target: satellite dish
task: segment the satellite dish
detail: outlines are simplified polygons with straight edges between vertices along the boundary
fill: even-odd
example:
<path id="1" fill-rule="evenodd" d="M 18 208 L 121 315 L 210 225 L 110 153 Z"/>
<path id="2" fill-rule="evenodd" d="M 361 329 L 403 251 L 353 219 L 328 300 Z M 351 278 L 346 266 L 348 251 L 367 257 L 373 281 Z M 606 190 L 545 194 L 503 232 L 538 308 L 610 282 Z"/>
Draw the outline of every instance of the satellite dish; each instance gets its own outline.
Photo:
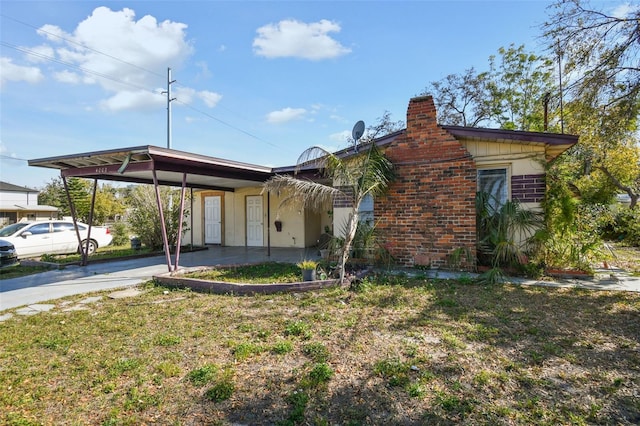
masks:
<path id="1" fill-rule="evenodd" d="M 355 144 L 356 143 L 357 145 L 357 141 L 363 136 L 365 128 L 365 125 L 364 121 L 360 120 L 354 126 L 352 132 L 352 136 Z"/>

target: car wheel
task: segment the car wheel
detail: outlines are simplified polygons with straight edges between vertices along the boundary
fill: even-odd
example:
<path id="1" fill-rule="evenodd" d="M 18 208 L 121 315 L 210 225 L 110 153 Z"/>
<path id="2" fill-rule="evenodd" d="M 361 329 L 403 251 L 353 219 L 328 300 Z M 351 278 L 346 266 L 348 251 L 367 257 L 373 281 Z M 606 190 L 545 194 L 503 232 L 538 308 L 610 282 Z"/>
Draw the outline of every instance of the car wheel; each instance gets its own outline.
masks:
<path id="1" fill-rule="evenodd" d="M 97 248 L 97 243 L 93 240 L 89 240 L 88 251 L 88 255 L 90 255 L 94 254 Z M 86 246 L 86 240 L 84 240 L 83 242 L 82 240 L 82 245 L 80 249 L 78 250 L 81 254 Z"/>

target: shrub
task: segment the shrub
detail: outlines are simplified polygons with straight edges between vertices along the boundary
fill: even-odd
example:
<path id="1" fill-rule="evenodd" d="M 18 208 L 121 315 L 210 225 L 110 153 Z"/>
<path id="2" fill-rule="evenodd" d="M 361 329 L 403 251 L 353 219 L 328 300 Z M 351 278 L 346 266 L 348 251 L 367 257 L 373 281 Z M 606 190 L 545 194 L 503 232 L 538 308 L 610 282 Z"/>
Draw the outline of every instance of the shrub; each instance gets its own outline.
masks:
<path id="1" fill-rule="evenodd" d="M 109 228 L 113 238 L 111 244 L 115 246 L 122 246 L 128 244 L 129 242 L 128 230 L 126 224 L 122 222 L 116 222 L 109 227 Z"/>
<path id="2" fill-rule="evenodd" d="M 140 239 L 143 245 L 154 250 L 162 248 L 163 244 L 163 240 L 161 222 L 156 200 L 156 195 L 153 186 L 149 185 L 139 185 L 134 188 L 129 198 L 131 206 L 131 211 L 129 217 L 129 222 L 132 230 Z M 180 191 L 165 187 L 160 188 L 161 203 L 163 207 L 163 216 L 165 221 L 168 239 L 171 243 L 177 241 L 177 236 L 179 228 L 180 206 Z M 185 210 L 184 214 L 188 216 L 187 206 L 189 206 L 188 200 L 185 200 Z M 188 230 L 183 221 L 183 232 Z M 169 202 L 172 198 L 173 202 Z"/>
<path id="3" fill-rule="evenodd" d="M 613 214 L 614 215 L 612 228 L 608 236 L 631 246 L 640 246 L 640 208 L 631 209 L 627 208 L 621 208 Z"/>

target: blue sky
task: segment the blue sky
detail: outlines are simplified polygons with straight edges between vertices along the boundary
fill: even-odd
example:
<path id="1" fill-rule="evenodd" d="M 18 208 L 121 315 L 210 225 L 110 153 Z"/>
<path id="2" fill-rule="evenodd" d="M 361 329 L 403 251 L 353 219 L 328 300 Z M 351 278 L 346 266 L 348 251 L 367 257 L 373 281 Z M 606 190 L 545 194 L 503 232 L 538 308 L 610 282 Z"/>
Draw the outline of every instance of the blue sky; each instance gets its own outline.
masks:
<path id="1" fill-rule="evenodd" d="M 294 1 L 226 2 L 218 1 L 1 1 L 0 6 L 0 180 L 39 189 L 59 174 L 52 170 L 28 167 L 25 160 L 90 151 L 145 145 L 167 146 L 166 96 L 167 68 L 172 68 L 172 96 L 172 149 L 263 165 L 281 166 L 294 164 L 302 151 L 313 144 L 332 149 L 343 148 L 355 122 L 362 120 L 370 126 L 388 110 L 393 120 L 404 120 L 409 99 L 421 93 L 431 82 L 472 67 L 485 71 L 489 56 L 512 43 L 541 52 L 539 25 L 547 18 L 548 1 Z"/>

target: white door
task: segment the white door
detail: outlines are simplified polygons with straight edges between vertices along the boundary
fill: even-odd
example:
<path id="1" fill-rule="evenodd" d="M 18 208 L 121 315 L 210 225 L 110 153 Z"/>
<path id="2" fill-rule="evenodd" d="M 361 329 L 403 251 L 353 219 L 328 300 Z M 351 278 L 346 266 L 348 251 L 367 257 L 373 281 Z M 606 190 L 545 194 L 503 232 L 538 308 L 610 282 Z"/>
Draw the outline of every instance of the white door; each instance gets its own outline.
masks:
<path id="1" fill-rule="evenodd" d="M 247 238 L 247 246 L 263 246 L 263 219 L 262 196 L 246 196 Z"/>
<path id="2" fill-rule="evenodd" d="M 205 230 L 205 244 L 222 244 L 221 231 L 221 196 L 206 196 L 204 199 L 204 204 L 205 222 L 204 226 Z"/>

